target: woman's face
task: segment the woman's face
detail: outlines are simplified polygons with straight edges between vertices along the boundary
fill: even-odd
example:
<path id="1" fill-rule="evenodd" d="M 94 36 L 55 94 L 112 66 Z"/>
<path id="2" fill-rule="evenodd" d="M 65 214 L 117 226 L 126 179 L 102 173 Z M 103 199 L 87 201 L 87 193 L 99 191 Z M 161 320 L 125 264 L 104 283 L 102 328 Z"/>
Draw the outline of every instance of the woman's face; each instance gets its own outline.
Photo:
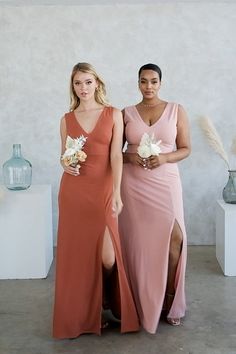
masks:
<path id="1" fill-rule="evenodd" d="M 74 75 L 73 82 L 73 87 L 76 94 L 80 100 L 84 100 L 86 101 L 92 98 L 94 98 L 94 94 L 96 89 L 98 85 L 96 80 L 93 74 L 81 72 L 79 71 Z"/>
<path id="2" fill-rule="evenodd" d="M 156 71 L 150 70 L 142 70 L 140 75 L 139 82 L 139 88 L 144 98 L 149 99 L 151 99 L 157 96 L 159 90 L 161 85 L 161 81 L 160 80 L 159 75 Z"/>

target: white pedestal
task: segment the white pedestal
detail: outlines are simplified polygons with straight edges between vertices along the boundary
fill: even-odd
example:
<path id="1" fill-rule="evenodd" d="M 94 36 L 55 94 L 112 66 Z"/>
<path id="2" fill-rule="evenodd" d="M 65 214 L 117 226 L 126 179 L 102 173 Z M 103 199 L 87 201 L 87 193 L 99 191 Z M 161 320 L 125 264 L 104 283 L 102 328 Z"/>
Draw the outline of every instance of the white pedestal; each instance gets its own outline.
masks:
<path id="1" fill-rule="evenodd" d="M 228 204 L 221 200 L 217 200 L 216 209 L 216 257 L 223 271 L 224 275 L 229 276 L 236 276 L 236 255 L 235 257 L 236 249 L 236 205 L 232 204 Z"/>
<path id="2" fill-rule="evenodd" d="M 17 279 L 40 278 L 46 278 L 53 259 L 53 244 L 52 221 L 52 212 L 51 189 L 51 185 L 32 185 L 29 189 L 21 191 L 10 191 L 1 185 L 0 210 L 0 279 Z"/>

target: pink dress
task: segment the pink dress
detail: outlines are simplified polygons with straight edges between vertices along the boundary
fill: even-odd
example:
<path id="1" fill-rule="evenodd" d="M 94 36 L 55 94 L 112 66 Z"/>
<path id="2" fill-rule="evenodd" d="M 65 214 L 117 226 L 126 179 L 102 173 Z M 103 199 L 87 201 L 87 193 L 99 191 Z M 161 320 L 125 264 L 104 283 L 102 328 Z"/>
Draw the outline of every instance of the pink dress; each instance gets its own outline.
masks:
<path id="1" fill-rule="evenodd" d="M 175 221 L 179 224 L 183 235 L 183 241 L 182 250 L 177 269 L 175 283 L 176 290 L 174 300 L 168 316 L 172 318 L 180 318 L 184 316 L 186 307 L 185 300 L 185 273 L 187 253 L 187 245 L 183 211 L 182 190 L 177 163 L 166 163 L 153 170 L 146 170 L 136 165 L 125 163 L 123 172 L 122 185 L 122 198 L 124 206 L 119 219 L 119 227 L 122 249 L 125 265 L 141 323 L 144 329 L 150 333 L 156 333 L 163 305 L 167 282 L 169 247 L 171 234 Z M 161 148 L 163 153 L 172 152 L 175 148 L 178 103 L 168 103 L 159 120 L 150 127 L 142 120 L 135 106 L 126 107 L 124 116 L 126 137 L 128 144 L 127 151 L 135 153 L 144 132 L 151 134 L 154 133 L 157 140 L 162 139 Z"/>

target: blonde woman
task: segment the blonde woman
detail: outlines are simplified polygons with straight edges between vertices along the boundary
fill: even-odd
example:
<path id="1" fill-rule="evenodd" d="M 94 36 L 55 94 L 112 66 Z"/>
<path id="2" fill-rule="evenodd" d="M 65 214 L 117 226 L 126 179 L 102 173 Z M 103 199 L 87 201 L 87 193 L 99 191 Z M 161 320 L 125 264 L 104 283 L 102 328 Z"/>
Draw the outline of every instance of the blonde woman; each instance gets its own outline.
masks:
<path id="1" fill-rule="evenodd" d="M 90 64 L 86 63 L 78 63 L 72 70 L 70 85 L 71 104 L 70 111 L 62 117 L 60 130 L 61 134 L 61 153 L 64 154 L 67 135 L 74 139 L 83 135 L 86 139 L 83 150 L 87 156 L 84 162 L 80 163 L 80 167 L 68 165 L 63 159 L 61 163 L 64 170 L 60 184 L 59 199 L 59 213 L 55 295 L 53 336 L 57 338 L 75 338 L 84 333 L 90 333 L 101 334 L 101 329 L 109 325 L 102 317 L 102 308 L 106 298 L 106 308 L 110 308 L 115 316 L 121 319 L 121 332 L 137 331 L 139 327 L 135 306 L 130 291 L 122 262 L 117 222 L 117 217 L 122 209 L 122 203 L 120 195 L 120 189 L 122 169 L 122 145 L 123 125 L 121 112 L 109 105 L 106 99 L 105 84 Z"/>

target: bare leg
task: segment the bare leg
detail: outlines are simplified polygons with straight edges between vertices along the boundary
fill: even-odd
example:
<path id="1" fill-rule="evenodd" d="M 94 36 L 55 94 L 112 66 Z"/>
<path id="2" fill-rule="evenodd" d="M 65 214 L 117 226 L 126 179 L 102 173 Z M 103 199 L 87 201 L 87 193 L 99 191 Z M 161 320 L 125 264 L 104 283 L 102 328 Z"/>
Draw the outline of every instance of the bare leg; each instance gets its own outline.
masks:
<path id="1" fill-rule="evenodd" d="M 175 289 L 175 280 L 176 272 L 179 260 L 181 254 L 183 238 L 182 232 L 177 222 L 175 222 L 172 232 L 171 236 L 170 245 L 169 255 L 168 276 L 167 280 L 166 297 L 166 303 L 167 311 L 169 311 L 172 305 L 173 299 L 174 301 Z M 178 319 L 168 319 L 168 322 L 173 325 L 178 325 L 180 324 L 180 320 Z"/>
<path id="2" fill-rule="evenodd" d="M 113 246 L 109 232 L 108 228 L 106 228 L 105 231 L 103 241 L 102 254 L 103 274 L 103 308 L 104 310 L 109 308 L 110 304 L 109 303 L 109 284 L 108 280 L 113 270 L 114 265 L 115 261 L 115 255 Z"/>
<path id="3" fill-rule="evenodd" d="M 107 271 L 111 270 L 114 265 L 115 261 L 115 254 L 109 231 L 107 227 L 105 230 L 103 241 L 102 254 L 102 260 L 103 266 Z"/>
<path id="4" fill-rule="evenodd" d="M 114 305 L 115 301 L 115 293 L 113 288 L 116 283 L 115 272 L 116 274 L 115 263 L 115 253 L 113 245 L 110 234 L 108 228 L 106 228 L 105 231 L 103 240 L 102 253 L 103 275 L 103 310 L 110 309 L 113 314 L 115 307 Z M 102 317 L 102 322 L 101 326 L 103 329 L 110 326 L 110 321 L 105 319 L 105 312 Z M 119 309 L 118 312 L 119 314 Z"/>

